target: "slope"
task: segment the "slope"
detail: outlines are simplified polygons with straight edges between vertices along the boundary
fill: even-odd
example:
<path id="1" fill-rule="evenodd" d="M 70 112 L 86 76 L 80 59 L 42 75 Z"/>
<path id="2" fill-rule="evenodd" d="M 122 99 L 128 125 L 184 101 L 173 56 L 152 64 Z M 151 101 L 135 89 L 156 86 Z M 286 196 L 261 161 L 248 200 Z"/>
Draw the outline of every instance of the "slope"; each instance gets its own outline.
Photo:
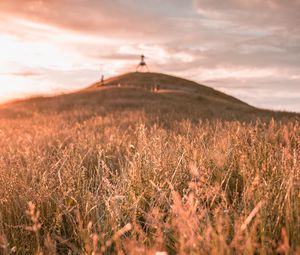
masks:
<path id="1" fill-rule="evenodd" d="M 169 122 L 173 120 L 177 120 L 188 119 L 194 121 L 201 119 L 216 119 L 227 120 L 250 121 L 255 120 L 258 118 L 266 120 L 272 118 L 293 118 L 299 115 L 291 113 L 267 111 L 255 108 L 231 96 L 225 94 L 203 85 L 184 79 L 164 74 L 154 73 L 129 73 L 111 78 L 105 81 L 102 87 L 98 82 L 83 90 L 74 93 L 51 97 L 40 97 L 17 101 L 0 106 L 0 118 L 25 118 L 39 115 L 68 114 L 80 114 L 80 119 L 84 119 L 100 115 L 116 114 L 121 117 L 123 112 L 143 112 L 146 118 L 151 122 L 158 120 L 162 122 Z M 154 91 L 152 89 L 154 85 L 159 86 L 159 91 Z"/>

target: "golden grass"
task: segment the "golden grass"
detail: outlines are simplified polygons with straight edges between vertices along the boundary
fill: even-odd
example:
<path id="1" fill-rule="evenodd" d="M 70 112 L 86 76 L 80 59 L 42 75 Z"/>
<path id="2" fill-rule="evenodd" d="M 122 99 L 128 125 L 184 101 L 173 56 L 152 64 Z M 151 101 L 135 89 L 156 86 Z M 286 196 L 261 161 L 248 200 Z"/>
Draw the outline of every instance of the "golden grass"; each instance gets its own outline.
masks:
<path id="1" fill-rule="evenodd" d="M 177 97 L 179 95 L 163 95 L 129 89 L 112 90 L 59 97 L 52 99 L 37 99 L 1 107 L 0 116 L 0 253 L 7 254 L 194 254 L 267 254 L 274 253 L 287 254 L 300 253 L 300 122 L 296 119 L 281 121 L 281 114 L 266 112 L 261 116 L 258 110 L 235 111 L 215 108 L 206 102 L 201 110 L 195 106 L 196 99 Z M 273 116 L 276 120 L 264 121 Z M 187 107 L 177 102 L 186 102 Z M 262 118 L 254 121 L 256 115 Z M 171 99 L 178 99 L 175 104 Z"/>

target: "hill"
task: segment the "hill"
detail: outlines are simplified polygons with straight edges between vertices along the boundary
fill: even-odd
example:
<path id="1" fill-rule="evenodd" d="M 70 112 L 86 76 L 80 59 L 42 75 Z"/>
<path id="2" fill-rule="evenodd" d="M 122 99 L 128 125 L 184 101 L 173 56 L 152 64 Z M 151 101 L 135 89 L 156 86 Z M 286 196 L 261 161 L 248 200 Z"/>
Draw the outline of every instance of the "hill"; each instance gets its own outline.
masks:
<path id="1" fill-rule="evenodd" d="M 99 82 L 94 84 L 83 90 L 74 93 L 47 98 L 45 97 L 33 98 L 26 100 L 21 100 L 0 106 L 0 118 L 9 118 L 24 117 L 39 114 L 54 114 L 64 112 L 70 110 L 85 109 L 88 115 L 107 114 L 116 111 L 129 111 L 133 110 L 142 111 L 147 115 L 155 116 L 164 118 L 179 119 L 188 119 L 196 121 L 200 119 L 217 119 L 247 121 L 252 121 L 258 118 L 265 120 L 273 118 L 285 119 L 298 117 L 300 115 L 292 113 L 262 110 L 251 106 L 231 96 L 225 94 L 206 86 L 184 79 L 164 74 L 154 73 L 129 73 L 114 77 L 105 81 L 103 87 Z M 159 87 L 159 91 L 153 91 L 155 86 Z"/>
<path id="2" fill-rule="evenodd" d="M 295 254 L 299 251 L 300 235 L 300 185 L 299 169 L 300 128 L 299 115 L 261 110 L 215 90 L 186 80 L 161 74 L 145 73 L 130 73 L 107 80 L 102 88 L 96 84 L 75 93 L 52 97 L 21 100 L 0 106 L 0 254 L 196 254 Z M 153 91 L 153 84 L 159 84 L 159 91 Z"/>
<path id="3" fill-rule="evenodd" d="M 154 85 L 158 85 L 162 91 L 177 93 L 176 92 L 188 94 L 193 94 L 196 96 L 202 96 L 202 97 L 212 101 L 223 101 L 224 103 L 246 105 L 246 104 L 236 98 L 232 97 L 206 86 L 198 84 L 195 82 L 180 78 L 164 74 L 158 73 L 142 73 L 137 72 L 133 73 L 129 73 L 114 77 L 107 80 L 104 83 L 105 86 L 114 86 L 119 85 L 136 87 L 137 88 L 149 90 Z M 88 88 L 92 89 L 99 87 L 100 83 L 97 83 Z"/>

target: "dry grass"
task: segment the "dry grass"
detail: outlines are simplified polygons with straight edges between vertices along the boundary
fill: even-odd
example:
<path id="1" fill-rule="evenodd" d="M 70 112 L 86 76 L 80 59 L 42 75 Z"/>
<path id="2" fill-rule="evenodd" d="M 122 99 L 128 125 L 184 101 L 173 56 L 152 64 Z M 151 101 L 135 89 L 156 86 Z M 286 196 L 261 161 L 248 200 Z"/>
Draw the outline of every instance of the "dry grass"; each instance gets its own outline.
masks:
<path id="1" fill-rule="evenodd" d="M 157 95 L 149 94 L 146 100 L 141 99 L 145 92 L 129 90 L 130 94 L 118 90 L 118 97 L 111 97 L 113 89 L 96 93 L 66 96 L 53 99 L 37 99 L 2 107 L 0 125 L 0 254 L 145 254 L 266 254 L 274 253 L 287 254 L 300 253 L 300 123 L 295 119 L 281 121 L 278 114 L 272 113 L 276 119 L 266 122 L 261 120 L 253 121 L 256 112 L 237 112 L 215 109 L 207 103 L 201 111 L 190 98 L 180 98 L 190 103 L 188 108 L 169 102 L 170 95 Z M 237 116 L 248 121 L 233 121 Z M 266 112 L 261 118 L 268 118 L 272 114 Z"/>

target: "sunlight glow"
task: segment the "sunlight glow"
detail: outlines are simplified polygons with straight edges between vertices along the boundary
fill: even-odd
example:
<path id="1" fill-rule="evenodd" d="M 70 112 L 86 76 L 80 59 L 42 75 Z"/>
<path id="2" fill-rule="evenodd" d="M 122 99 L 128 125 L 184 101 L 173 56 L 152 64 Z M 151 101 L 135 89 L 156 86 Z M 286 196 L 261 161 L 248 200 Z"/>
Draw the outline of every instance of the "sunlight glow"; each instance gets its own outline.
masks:
<path id="1" fill-rule="evenodd" d="M 69 85 L 72 84 L 69 73 L 80 69 L 97 70 L 99 67 L 99 63 L 95 59 L 84 56 L 76 47 L 76 43 L 78 44 L 88 42 L 114 45 L 112 40 L 99 37 L 86 36 L 62 30 L 46 25 L 18 19 L 8 19 L 7 22 L 12 25 L 11 29 L 14 31 L 22 31 L 20 34 L 13 32 L 6 31 L 6 33 L 2 32 L 0 39 L 0 102 L 13 98 L 25 96 L 33 94 L 49 93 L 53 93 L 53 91 L 70 90 Z M 86 86 L 95 79 L 91 77 L 90 81 L 83 77 L 82 79 L 78 78 L 74 83 L 73 89 L 78 88 L 78 83 Z M 57 83 L 58 77 L 51 77 L 51 73 L 60 74 L 61 83 Z M 5 28 L 5 24 L 1 23 L 0 28 Z"/>

